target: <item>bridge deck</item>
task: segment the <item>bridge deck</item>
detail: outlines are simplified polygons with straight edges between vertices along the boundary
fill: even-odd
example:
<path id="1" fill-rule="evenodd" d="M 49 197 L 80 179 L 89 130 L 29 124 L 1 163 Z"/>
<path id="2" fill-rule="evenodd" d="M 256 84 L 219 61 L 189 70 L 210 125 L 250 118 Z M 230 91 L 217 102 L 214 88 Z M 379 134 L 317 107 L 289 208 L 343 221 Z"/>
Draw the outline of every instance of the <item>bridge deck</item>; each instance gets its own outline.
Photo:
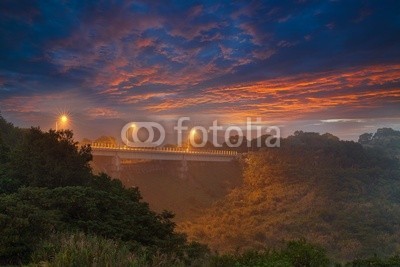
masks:
<path id="1" fill-rule="evenodd" d="M 236 158 L 238 153 L 236 151 L 218 150 L 191 150 L 179 148 L 139 148 L 123 146 L 116 146 L 108 144 L 94 143 L 91 144 L 92 150 L 92 154 L 96 156 L 117 156 L 122 159 L 145 159 L 160 160 L 203 161 L 230 161 Z"/>

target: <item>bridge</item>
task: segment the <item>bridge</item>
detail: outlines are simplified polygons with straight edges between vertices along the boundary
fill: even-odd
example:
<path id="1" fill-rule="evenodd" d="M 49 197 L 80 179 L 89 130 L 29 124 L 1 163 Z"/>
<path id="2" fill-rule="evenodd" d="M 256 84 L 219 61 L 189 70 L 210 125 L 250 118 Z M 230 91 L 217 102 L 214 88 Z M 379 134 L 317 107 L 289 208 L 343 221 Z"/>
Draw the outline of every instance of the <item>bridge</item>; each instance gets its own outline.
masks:
<path id="1" fill-rule="evenodd" d="M 93 156 L 106 156 L 112 158 L 114 169 L 114 176 L 119 176 L 121 169 L 121 160 L 126 159 L 132 160 L 136 159 L 159 160 L 166 160 L 181 161 L 182 163 L 181 167 L 179 170 L 181 177 L 184 177 L 188 169 L 187 165 L 187 161 L 219 162 L 229 162 L 237 158 L 238 154 L 236 151 L 218 150 L 200 150 L 177 148 L 171 148 L 167 147 L 159 148 L 149 148 L 131 147 L 100 143 L 92 143 L 91 146 Z"/>
<path id="2" fill-rule="evenodd" d="M 217 150 L 191 150 L 180 148 L 146 148 L 119 146 L 109 144 L 93 143 L 91 145 L 93 155 L 98 156 L 108 156 L 113 157 L 117 156 L 121 159 L 143 159 L 156 160 L 195 161 L 209 161 L 213 162 L 220 161 L 226 162 L 234 159 L 238 156 L 236 151 Z"/>

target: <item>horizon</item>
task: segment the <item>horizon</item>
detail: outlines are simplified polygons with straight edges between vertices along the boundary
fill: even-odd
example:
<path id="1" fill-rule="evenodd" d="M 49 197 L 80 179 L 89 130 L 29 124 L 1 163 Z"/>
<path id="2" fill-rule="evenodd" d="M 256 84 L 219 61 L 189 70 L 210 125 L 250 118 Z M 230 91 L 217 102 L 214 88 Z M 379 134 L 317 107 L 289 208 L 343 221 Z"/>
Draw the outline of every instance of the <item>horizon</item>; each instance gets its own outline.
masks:
<path id="1" fill-rule="evenodd" d="M 360 135 L 367 133 L 374 134 L 380 129 L 387 128 L 399 131 L 399 129 L 388 127 L 383 124 L 375 129 L 371 128 L 369 132 L 364 132 L 354 133 L 354 139 L 345 139 L 328 131 L 323 132 L 313 131 L 309 131 L 301 129 L 295 129 L 290 132 L 286 131 L 284 127 L 278 127 L 280 130 L 280 134 L 275 134 L 275 132 L 265 132 L 263 131 L 261 135 L 257 135 L 257 131 L 253 130 L 249 132 L 246 132 L 246 125 L 241 125 L 243 132 L 243 138 L 248 141 L 256 139 L 263 135 L 268 134 L 284 139 L 290 136 L 294 136 L 296 131 L 301 131 L 305 133 L 316 133 L 320 135 L 327 134 L 331 134 L 339 138 L 340 141 L 351 141 L 358 142 Z M 87 139 L 93 142 L 102 137 L 114 137 L 118 144 L 122 145 L 124 142 L 121 138 L 121 132 L 118 128 L 123 128 L 123 126 L 120 127 L 116 127 L 117 131 L 113 132 L 104 132 L 91 136 L 81 136 L 77 135 L 72 128 L 65 127 L 63 130 L 69 130 L 73 132 L 75 140 L 79 142 L 83 141 Z M 175 121 L 170 120 L 166 123 L 160 123 L 166 131 L 166 137 L 161 146 L 170 145 L 177 145 L 176 138 L 176 130 L 173 129 Z M 48 129 L 44 129 L 37 125 L 20 126 L 9 120 L 0 113 L 0 116 L 4 118 L 7 122 L 12 123 L 16 127 L 23 129 L 28 129 L 32 127 L 37 127 L 44 131 L 55 130 L 53 126 Z M 224 125 L 222 130 L 217 130 L 217 141 L 220 145 L 224 140 L 224 132 L 229 126 Z M 211 142 L 213 140 L 212 131 L 209 130 L 207 136 L 207 140 Z M 191 132 L 192 127 L 188 125 L 188 130 L 183 131 L 185 136 Z M 137 133 L 141 141 L 149 135 L 147 134 L 143 135 L 146 137 L 140 137 L 143 133 L 142 132 Z M 204 124 L 200 127 L 208 128 L 206 127 L 212 127 L 212 123 L 208 124 L 209 125 Z M 261 123 L 262 129 L 270 127 L 266 124 Z M 233 136 L 238 133 L 234 131 L 229 136 Z M 276 126 L 270 125 L 272 127 Z"/>

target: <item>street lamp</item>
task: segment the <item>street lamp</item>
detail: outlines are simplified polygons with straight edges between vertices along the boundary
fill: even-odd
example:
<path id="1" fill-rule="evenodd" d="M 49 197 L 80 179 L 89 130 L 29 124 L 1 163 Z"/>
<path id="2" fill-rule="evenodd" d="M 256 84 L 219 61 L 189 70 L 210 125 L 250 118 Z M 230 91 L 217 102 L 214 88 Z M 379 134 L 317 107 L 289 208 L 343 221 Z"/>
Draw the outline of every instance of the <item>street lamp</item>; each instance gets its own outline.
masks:
<path id="1" fill-rule="evenodd" d="M 188 143 L 187 151 L 189 151 L 189 150 L 191 143 L 191 139 L 193 139 L 193 141 L 196 134 L 196 130 L 194 129 L 192 129 L 189 134 L 188 137 L 187 143 Z"/>
<path id="2" fill-rule="evenodd" d="M 131 133 L 132 139 L 133 142 L 134 140 L 133 141 L 133 136 L 136 126 L 136 124 L 132 123 L 128 129 L 126 133 L 126 137 L 128 141 L 129 139 L 129 133 L 130 135 L 129 129 L 132 129 Z"/>
<path id="3" fill-rule="evenodd" d="M 56 121 L 56 131 L 58 131 L 58 122 L 60 121 L 61 124 L 64 125 L 68 122 L 69 119 L 68 119 L 67 115 L 61 115 Z"/>

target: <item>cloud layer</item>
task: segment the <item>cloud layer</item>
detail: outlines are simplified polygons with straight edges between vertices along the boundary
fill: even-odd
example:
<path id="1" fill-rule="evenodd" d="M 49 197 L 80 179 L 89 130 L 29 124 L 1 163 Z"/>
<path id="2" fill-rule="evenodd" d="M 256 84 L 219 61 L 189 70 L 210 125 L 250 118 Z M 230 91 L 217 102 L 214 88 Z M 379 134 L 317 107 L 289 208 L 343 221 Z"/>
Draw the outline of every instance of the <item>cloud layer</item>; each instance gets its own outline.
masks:
<path id="1" fill-rule="evenodd" d="M 400 18 L 398 1 L 161 1 L 45 1 L 35 0 L 17 1 L 8 0 L 0 2 L 0 111 L 23 124 L 28 123 L 37 112 L 37 124 L 46 125 L 40 118 L 54 111 L 57 106 L 67 106 L 88 120 L 125 119 L 140 116 L 166 115 L 170 116 L 191 115 L 222 116 L 228 121 L 238 121 L 247 116 L 259 117 L 272 122 L 284 122 L 306 120 L 385 118 L 400 118 Z"/>

